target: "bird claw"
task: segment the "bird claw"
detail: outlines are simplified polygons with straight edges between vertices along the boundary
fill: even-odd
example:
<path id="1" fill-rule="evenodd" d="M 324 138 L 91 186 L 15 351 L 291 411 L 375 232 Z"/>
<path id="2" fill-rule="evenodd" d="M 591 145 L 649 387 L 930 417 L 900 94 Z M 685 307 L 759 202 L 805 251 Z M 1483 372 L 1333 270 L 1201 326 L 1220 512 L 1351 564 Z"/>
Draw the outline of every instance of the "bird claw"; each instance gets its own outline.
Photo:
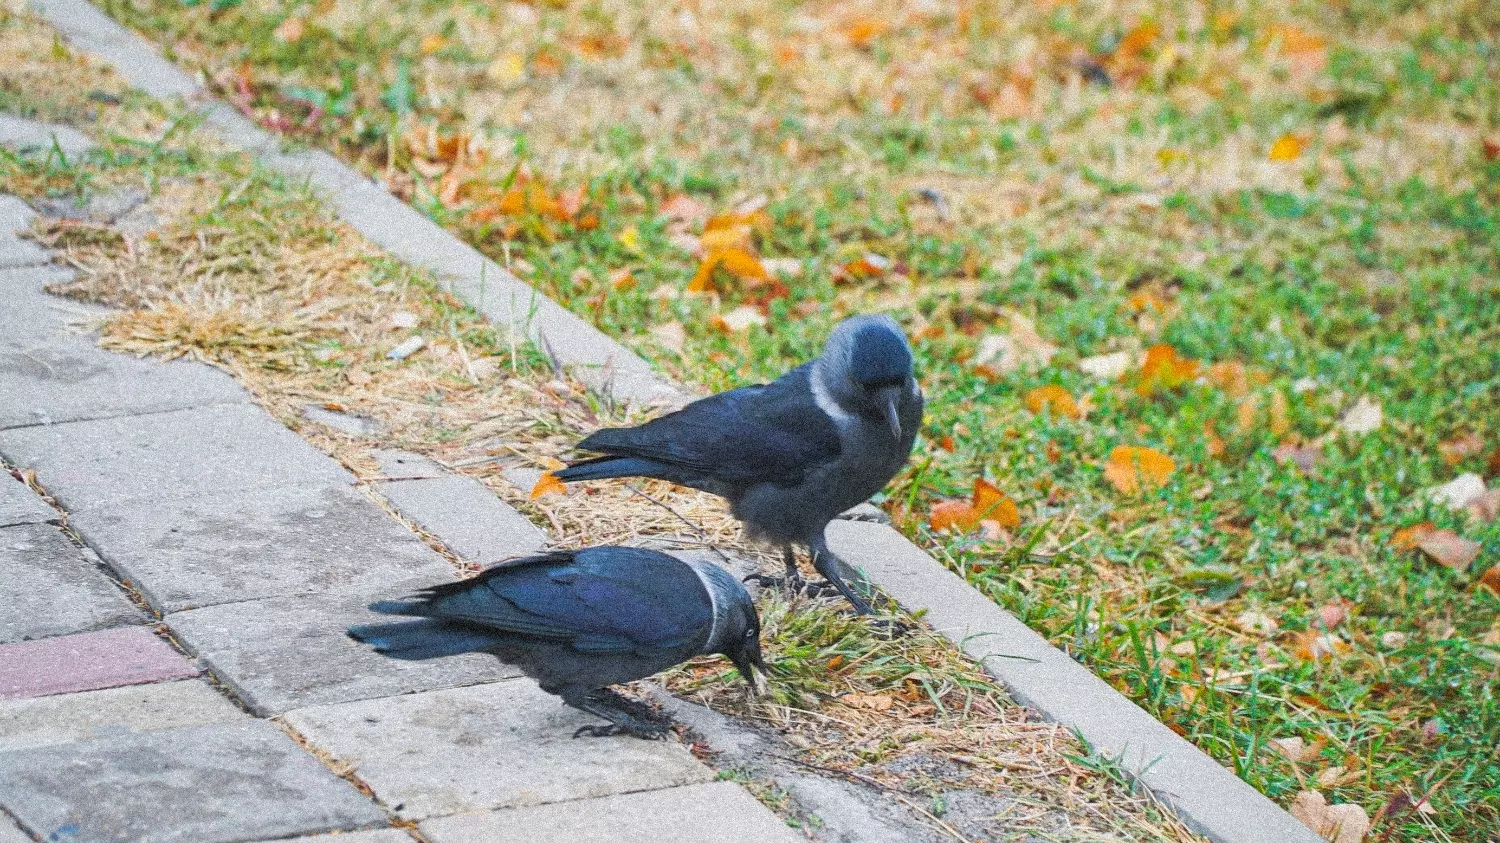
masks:
<path id="1" fill-rule="evenodd" d="M 915 631 L 917 627 L 913 624 L 892 618 L 870 618 L 870 625 L 872 630 L 889 640 L 895 640 L 903 638 Z"/>
<path id="2" fill-rule="evenodd" d="M 799 575 L 795 576 L 776 576 L 757 573 L 744 577 L 743 582 L 756 584 L 764 588 L 773 588 L 779 590 L 788 597 L 800 595 L 812 598 L 817 598 L 838 594 L 837 589 L 829 583 L 824 582 L 820 583 L 812 582 Z"/>
<path id="3" fill-rule="evenodd" d="M 614 723 L 599 725 L 587 725 L 579 727 L 573 734 L 574 739 L 584 736 L 595 737 L 608 737 L 626 735 L 646 740 L 664 740 L 669 731 L 668 727 L 654 724 L 639 724 L 629 725 Z"/>

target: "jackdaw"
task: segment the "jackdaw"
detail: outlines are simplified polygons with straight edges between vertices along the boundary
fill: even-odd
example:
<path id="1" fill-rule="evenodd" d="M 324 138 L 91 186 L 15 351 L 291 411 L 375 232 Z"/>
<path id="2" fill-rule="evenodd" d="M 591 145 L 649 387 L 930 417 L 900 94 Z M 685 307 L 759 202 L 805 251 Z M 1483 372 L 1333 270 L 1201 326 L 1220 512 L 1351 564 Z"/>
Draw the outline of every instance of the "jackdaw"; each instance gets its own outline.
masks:
<path id="1" fill-rule="evenodd" d="M 820 357 L 796 368 L 770 384 L 748 386 L 698 400 L 681 409 L 635 427 L 602 429 L 580 441 L 578 448 L 605 455 L 577 462 L 553 474 L 563 482 L 635 476 L 657 478 L 725 497 L 751 538 L 781 546 L 789 584 L 800 584 L 794 546 L 808 547 L 815 567 L 860 613 L 869 614 L 871 606 L 845 584 L 838 571 L 839 561 L 828 549 L 824 530 L 834 517 L 878 492 L 907 463 L 921 420 L 925 401 L 914 376 L 912 352 L 898 324 L 886 315 L 864 315 L 847 318 L 834 329 Z"/>
<path id="2" fill-rule="evenodd" d="M 761 682 L 752 669 L 767 670 L 761 656 L 758 615 L 746 590 L 735 577 L 709 562 L 684 562 L 660 552 L 630 547 L 604 546 L 575 551 L 557 551 L 496 564 L 470 579 L 434 586 L 404 600 L 375 602 L 368 607 L 378 613 L 421 617 L 417 620 L 350 627 L 348 635 L 395 659 L 420 660 L 471 652 L 488 652 L 517 667 L 570 706 L 605 718 L 611 725 L 581 727 L 573 736 L 626 734 L 649 739 L 664 737 L 668 727 L 644 720 L 629 709 L 637 706 L 606 687 L 643 678 L 701 654 L 725 654 L 754 687 Z"/>

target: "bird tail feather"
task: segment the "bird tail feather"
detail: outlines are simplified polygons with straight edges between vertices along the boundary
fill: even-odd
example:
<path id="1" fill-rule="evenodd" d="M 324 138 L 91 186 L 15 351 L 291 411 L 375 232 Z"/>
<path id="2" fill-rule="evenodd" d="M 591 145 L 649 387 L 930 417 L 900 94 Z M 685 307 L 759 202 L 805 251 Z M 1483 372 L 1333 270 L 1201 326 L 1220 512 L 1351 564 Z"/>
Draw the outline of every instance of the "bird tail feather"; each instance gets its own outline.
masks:
<path id="1" fill-rule="evenodd" d="M 402 660 L 421 660 L 485 650 L 498 643 L 495 635 L 477 631 L 468 631 L 437 620 L 414 620 L 391 623 L 360 625 L 349 628 L 348 635 L 352 638 L 370 645 L 379 653 Z"/>

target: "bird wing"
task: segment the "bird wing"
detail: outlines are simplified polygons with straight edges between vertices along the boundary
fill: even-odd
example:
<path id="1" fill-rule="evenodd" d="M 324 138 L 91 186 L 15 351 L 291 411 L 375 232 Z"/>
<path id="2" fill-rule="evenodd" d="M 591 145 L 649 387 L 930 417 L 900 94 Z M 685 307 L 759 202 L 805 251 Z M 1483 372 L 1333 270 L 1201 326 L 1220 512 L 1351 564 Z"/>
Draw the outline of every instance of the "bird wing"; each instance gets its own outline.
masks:
<path id="1" fill-rule="evenodd" d="M 810 364 L 799 367 L 771 384 L 744 387 L 695 401 L 680 410 L 633 428 L 614 428 L 598 431 L 580 442 L 579 448 L 619 457 L 640 458 L 735 485 L 771 484 L 797 486 L 811 468 L 839 457 L 840 443 L 836 424 L 817 404 L 810 387 Z"/>
<path id="2" fill-rule="evenodd" d="M 611 548 L 549 554 L 512 561 L 491 567 L 473 579 L 441 585 L 424 592 L 421 614 L 518 634 L 571 643 L 578 650 L 590 652 L 628 652 L 641 647 L 655 648 L 683 645 L 706 629 L 712 615 L 711 603 L 695 573 L 677 560 L 647 551 L 625 548 Z"/>

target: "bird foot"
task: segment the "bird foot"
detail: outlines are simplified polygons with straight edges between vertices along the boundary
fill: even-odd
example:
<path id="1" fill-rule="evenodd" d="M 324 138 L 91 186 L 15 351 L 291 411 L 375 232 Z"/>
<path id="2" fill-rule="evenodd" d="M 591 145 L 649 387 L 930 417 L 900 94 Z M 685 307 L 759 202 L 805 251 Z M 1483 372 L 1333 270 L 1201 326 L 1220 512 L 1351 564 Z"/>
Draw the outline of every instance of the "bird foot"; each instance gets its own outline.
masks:
<path id="1" fill-rule="evenodd" d="M 871 618 L 869 623 L 872 630 L 888 640 L 897 640 L 903 638 L 912 633 L 918 628 L 914 625 L 894 618 Z"/>
<path id="2" fill-rule="evenodd" d="M 586 725 L 578 728 L 573 734 L 574 739 L 585 736 L 594 737 L 606 737 L 624 735 L 646 740 L 664 740 L 671 730 L 667 726 L 637 721 L 629 724 L 621 723 L 612 723 L 601 725 Z"/>
<path id="3" fill-rule="evenodd" d="M 779 590 L 789 598 L 798 595 L 814 598 L 835 595 L 839 592 L 832 584 L 825 582 L 811 582 L 800 575 L 790 576 L 776 576 L 758 573 L 745 576 L 744 582 L 757 584 L 764 588 L 773 588 Z"/>

